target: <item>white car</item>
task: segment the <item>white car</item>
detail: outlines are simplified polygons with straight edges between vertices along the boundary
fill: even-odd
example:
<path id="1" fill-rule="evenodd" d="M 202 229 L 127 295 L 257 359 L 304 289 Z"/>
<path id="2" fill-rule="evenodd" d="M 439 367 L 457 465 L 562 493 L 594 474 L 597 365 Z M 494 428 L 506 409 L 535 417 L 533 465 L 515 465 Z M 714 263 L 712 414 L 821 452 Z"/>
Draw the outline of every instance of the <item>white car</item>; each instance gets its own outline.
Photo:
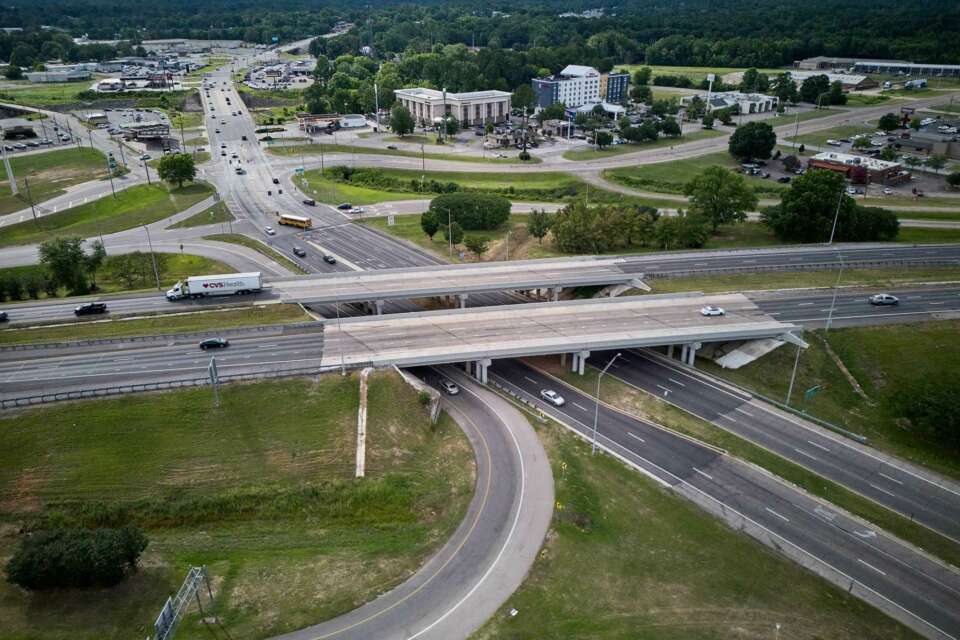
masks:
<path id="1" fill-rule="evenodd" d="M 826 144 L 832 146 L 840 146 L 842 145 L 841 141 L 834 139 L 828 139 L 827 141 L 826 139 Z"/>
<path id="2" fill-rule="evenodd" d="M 708 305 L 703 307 L 700 311 L 702 315 L 707 317 L 714 316 L 724 316 L 725 312 L 723 308 Z"/>
<path id="3" fill-rule="evenodd" d="M 883 189 L 883 194 L 886 195 L 891 195 L 893 194 L 893 190 L 888 187 Z"/>
<path id="4" fill-rule="evenodd" d="M 139 160 L 144 161 L 150 160 L 151 156 L 146 153 L 144 153 L 139 156 Z"/>
<path id="5" fill-rule="evenodd" d="M 449 395 L 457 395 L 460 391 L 458 386 L 455 383 L 448 379 L 441 379 L 440 384 L 441 388 Z"/>
<path id="6" fill-rule="evenodd" d="M 354 207 L 349 210 L 350 215 L 351 214 L 360 214 L 365 213 L 365 208 L 361 207 Z"/>
<path id="7" fill-rule="evenodd" d="M 272 226 L 267 226 L 264 228 L 264 232 L 268 235 L 272 236 L 276 234 L 276 233 Z"/>
<path id="8" fill-rule="evenodd" d="M 544 400 L 557 407 L 562 407 L 565 403 L 564 398 L 551 389 L 543 389 L 540 391 L 540 395 Z"/>

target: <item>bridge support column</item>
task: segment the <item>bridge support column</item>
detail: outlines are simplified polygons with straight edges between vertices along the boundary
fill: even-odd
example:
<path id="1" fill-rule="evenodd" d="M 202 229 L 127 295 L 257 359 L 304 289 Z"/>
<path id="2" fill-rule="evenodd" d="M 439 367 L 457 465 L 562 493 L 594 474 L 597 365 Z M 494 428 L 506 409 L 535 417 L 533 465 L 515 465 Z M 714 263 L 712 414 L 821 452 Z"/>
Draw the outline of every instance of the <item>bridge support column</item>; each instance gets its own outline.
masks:
<path id="1" fill-rule="evenodd" d="M 463 309 L 466 308 L 466 302 L 468 298 L 468 294 L 457 294 L 457 296 L 459 300 L 459 308 Z"/>
<path id="2" fill-rule="evenodd" d="M 693 368 L 695 365 L 695 358 L 697 350 L 702 347 L 702 343 L 697 342 L 687 345 L 687 357 L 684 363 Z"/>
<path id="3" fill-rule="evenodd" d="M 577 372 L 579 368 L 578 360 L 579 358 L 579 353 L 571 353 L 571 372 Z"/>
<path id="4" fill-rule="evenodd" d="M 689 349 L 689 345 L 683 344 L 681 347 L 681 353 L 680 358 L 681 362 L 685 364 L 687 362 L 688 358 Z"/>
<path id="5" fill-rule="evenodd" d="M 553 301 L 556 302 L 559 300 L 559 296 L 562 291 L 562 287 L 554 287 L 553 290 Z"/>
<path id="6" fill-rule="evenodd" d="M 566 362 L 567 354 L 568 353 L 564 352 L 560 354 L 561 363 L 561 367 L 566 366 Z"/>
<path id="7" fill-rule="evenodd" d="M 488 367 L 492 364 L 492 360 L 488 359 L 481 359 L 474 362 L 475 370 L 475 377 L 481 384 L 487 384 L 488 380 Z"/>
<path id="8" fill-rule="evenodd" d="M 674 356 L 674 344 L 669 344 L 667 350 L 667 358 L 672 359 Z"/>
<path id="9" fill-rule="evenodd" d="M 585 371 L 585 364 L 587 359 L 590 355 L 590 351 L 583 351 L 578 354 L 577 362 L 578 364 L 577 373 L 580 375 L 584 375 Z"/>
<path id="10" fill-rule="evenodd" d="M 378 300 L 374 301 L 376 315 L 383 315 L 383 312 L 384 300 Z"/>

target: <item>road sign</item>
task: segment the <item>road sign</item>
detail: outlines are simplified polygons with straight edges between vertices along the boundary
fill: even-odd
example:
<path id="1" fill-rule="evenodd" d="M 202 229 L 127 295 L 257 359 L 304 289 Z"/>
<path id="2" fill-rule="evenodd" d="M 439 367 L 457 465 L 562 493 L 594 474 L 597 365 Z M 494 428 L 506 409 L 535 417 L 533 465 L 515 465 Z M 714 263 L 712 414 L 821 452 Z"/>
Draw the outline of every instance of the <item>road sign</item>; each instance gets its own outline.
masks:
<path id="1" fill-rule="evenodd" d="M 395 224 L 395 217 L 392 213 L 387 216 L 387 225 L 390 226 L 394 226 Z"/>
<path id="2" fill-rule="evenodd" d="M 304 172 L 304 167 L 296 167 L 295 172 L 298 174 L 303 174 Z"/>

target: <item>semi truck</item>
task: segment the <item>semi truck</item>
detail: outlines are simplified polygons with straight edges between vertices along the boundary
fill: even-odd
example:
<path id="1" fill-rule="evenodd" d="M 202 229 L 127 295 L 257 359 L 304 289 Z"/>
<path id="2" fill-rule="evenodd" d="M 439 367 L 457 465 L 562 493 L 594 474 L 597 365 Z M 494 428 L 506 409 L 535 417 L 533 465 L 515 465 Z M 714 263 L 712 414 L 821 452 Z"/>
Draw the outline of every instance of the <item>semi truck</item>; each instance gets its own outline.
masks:
<path id="1" fill-rule="evenodd" d="M 185 299 L 193 299 L 206 297 L 248 294 L 260 292 L 262 288 L 262 280 L 260 272 L 226 274 L 203 276 L 193 276 L 177 282 L 166 294 L 167 301 L 175 301 Z"/>

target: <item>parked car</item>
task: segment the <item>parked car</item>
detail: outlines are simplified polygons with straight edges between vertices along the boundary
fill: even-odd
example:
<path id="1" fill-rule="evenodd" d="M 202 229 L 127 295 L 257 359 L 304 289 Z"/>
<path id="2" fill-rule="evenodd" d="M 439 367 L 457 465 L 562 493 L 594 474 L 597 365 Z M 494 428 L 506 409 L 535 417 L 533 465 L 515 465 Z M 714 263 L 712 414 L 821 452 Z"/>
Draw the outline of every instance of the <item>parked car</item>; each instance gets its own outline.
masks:
<path id="1" fill-rule="evenodd" d="M 832 146 L 842 146 L 842 142 L 840 140 L 834 139 L 827 139 L 825 144 Z"/>
<path id="2" fill-rule="evenodd" d="M 328 254 L 324 254 L 322 258 L 325 263 L 330 264 L 336 264 L 337 262 L 336 258 L 333 256 Z"/>
<path id="3" fill-rule="evenodd" d="M 875 294 L 869 298 L 869 301 L 872 305 L 879 306 L 898 305 L 899 301 L 897 297 L 889 294 Z"/>
<path id="4" fill-rule="evenodd" d="M 317 204 L 316 203 L 315 199 L 310 198 L 302 200 L 303 204 L 310 206 L 314 206 Z"/>
<path id="5" fill-rule="evenodd" d="M 540 394 L 541 398 L 557 407 L 563 406 L 565 403 L 565 399 L 552 389 L 541 389 Z"/>
<path id="6" fill-rule="evenodd" d="M 440 380 L 440 385 L 443 390 L 449 395 L 457 395 L 460 391 L 458 386 L 450 380 L 445 378 Z"/>
<path id="7" fill-rule="evenodd" d="M 338 205 L 337 204 L 337 209 L 340 210 L 349 210 L 353 208 L 352 204 L 348 203 L 342 203 Z"/>
<path id="8" fill-rule="evenodd" d="M 883 194 L 886 195 L 891 195 L 893 194 L 893 190 L 891 188 L 887 187 L 883 189 Z"/>
<path id="9" fill-rule="evenodd" d="M 91 302 L 89 303 L 85 303 L 80 305 L 75 308 L 74 312 L 76 316 L 100 314 L 107 312 L 107 307 L 106 303 L 96 302 Z"/>
<path id="10" fill-rule="evenodd" d="M 791 177 L 786 175 L 779 177 L 777 180 L 778 183 L 782 183 L 785 184 L 790 182 L 791 181 Z"/>
<path id="11" fill-rule="evenodd" d="M 264 228 L 264 232 L 268 235 L 272 236 L 276 234 L 276 232 L 272 226 L 267 226 Z"/>
<path id="12" fill-rule="evenodd" d="M 144 153 L 139 156 L 139 160 L 144 161 L 150 160 L 151 158 L 150 154 L 146 153 Z"/>
<path id="13" fill-rule="evenodd" d="M 726 311 L 722 308 L 710 305 L 706 305 L 701 310 L 701 315 L 708 317 L 715 316 L 724 316 Z"/>
<path id="14" fill-rule="evenodd" d="M 203 340 L 199 343 L 199 347 L 203 350 L 214 348 L 224 348 L 228 347 L 230 343 L 227 339 L 216 337 L 218 338 L 211 338 Z"/>

